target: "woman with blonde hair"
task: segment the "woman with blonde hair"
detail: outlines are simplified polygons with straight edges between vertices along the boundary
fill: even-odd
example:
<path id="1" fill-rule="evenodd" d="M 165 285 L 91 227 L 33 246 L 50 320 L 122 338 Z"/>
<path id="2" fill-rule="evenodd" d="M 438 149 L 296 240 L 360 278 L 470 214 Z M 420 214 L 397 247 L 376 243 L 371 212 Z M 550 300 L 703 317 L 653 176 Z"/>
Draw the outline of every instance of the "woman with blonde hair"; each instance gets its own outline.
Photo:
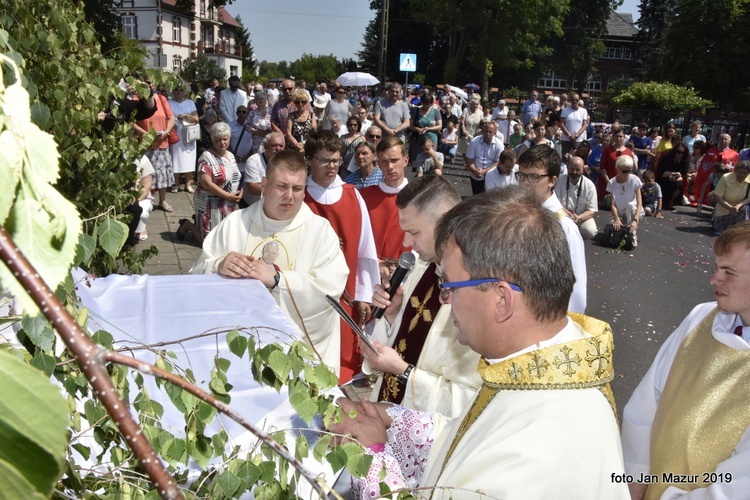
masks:
<path id="1" fill-rule="evenodd" d="M 318 127 L 317 119 L 311 109 L 308 98 L 307 92 L 301 89 L 297 89 L 293 94 L 293 101 L 296 106 L 296 110 L 290 113 L 286 125 L 286 132 L 285 136 L 287 143 L 287 148 L 303 153 L 305 140 L 310 131 Z"/>

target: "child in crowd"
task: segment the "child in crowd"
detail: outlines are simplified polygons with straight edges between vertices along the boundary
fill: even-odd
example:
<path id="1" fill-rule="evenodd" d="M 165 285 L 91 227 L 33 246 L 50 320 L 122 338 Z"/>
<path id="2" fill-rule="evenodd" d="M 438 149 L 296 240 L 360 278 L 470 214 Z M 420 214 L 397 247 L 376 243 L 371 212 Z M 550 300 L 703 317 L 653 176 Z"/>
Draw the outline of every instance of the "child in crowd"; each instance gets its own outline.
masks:
<path id="1" fill-rule="evenodd" d="M 722 176 L 729 172 L 729 167 L 720 162 L 717 162 L 712 165 L 712 172 L 706 182 L 702 185 L 699 200 L 698 200 L 696 213 L 700 214 L 704 200 L 705 199 L 706 203 L 713 206 L 715 203 L 713 192 Z M 707 192 L 710 186 L 711 191 L 706 196 L 706 190 Z"/>
<path id="2" fill-rule="evenodd" d="M 643 174 L 643 185 L 641 188 L 642 201 L 644 210 L 646 216 L 652 216 L 656 218 L 664 218 L 661 212 L 662 206 L 662 193 L 660 185 L 655 182 L 655 177 L 653 171 L 647 169 Z"/>
<path id="3" fill-rule="evenodd" d="M 421 140 L 422 152 L 415 158 L 415 165 L 417 169 L 417 177 L 421 177 L 433 173 L 436 175 L 442 175 L 442 171 L 444 159 L 443 153 L 437 152 L 435 149 L 433 141 L 426 135 Z"/>

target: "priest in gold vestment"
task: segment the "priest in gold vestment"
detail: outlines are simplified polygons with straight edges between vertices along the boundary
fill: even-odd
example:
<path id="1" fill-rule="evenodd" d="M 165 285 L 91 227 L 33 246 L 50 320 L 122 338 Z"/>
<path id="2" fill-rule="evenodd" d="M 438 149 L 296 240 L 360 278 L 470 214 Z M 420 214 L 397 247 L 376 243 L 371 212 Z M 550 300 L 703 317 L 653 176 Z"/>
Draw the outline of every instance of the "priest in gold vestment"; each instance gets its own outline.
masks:
<path id="1" fill-rule="evenodd" d="M 481 355 L 478 368 L 483 384 L 458 417 L 451 419 L 398 406 L 339 400 L 344 410 L 341 424 L 331 424 L 331 430 L 363 444 L 374 457 L 368 476 L 353 483 L 356 498 L 373 498 L 387 485 L 391 492 L 409 490 L 423 497 L 439 498 L 566 499 L 628 499 L 627 485 L 614 479 L 624 473 L 617 422 L 611 389 L 613 352 L 612 332 L 606 323 L 578 314 L 566 314 L 575 279 L 566 237 L 555 216 L 544 208 L 534 193 L 512 185 L 469 198 L 446 213 L 436 228 L 436 247 L 442 269 L 440 299 L 451 306 L 451 319 L 458 329 L 458 341 Z"/>
<path id="2" fill-rule="evenodd" d="M 750 344 L 750 222 L 745 221 L 729 228 L 714 243 L 716 269 L 711 279 L 717 301 L 696 306 L 659 350 L 655 360 L 624 409 L 622 435 L 624 459 L 633 498 L 662 499 L 729 499 L 750 498 Z"/>

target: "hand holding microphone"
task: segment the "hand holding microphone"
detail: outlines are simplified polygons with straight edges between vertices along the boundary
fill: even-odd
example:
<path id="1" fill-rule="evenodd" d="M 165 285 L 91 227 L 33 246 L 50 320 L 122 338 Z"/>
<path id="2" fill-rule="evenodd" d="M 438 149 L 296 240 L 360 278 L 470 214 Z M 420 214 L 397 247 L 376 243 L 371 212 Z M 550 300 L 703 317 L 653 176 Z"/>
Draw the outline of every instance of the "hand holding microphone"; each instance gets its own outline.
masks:
<path id="1" fill-rule="evenodd" d="M 408 271 L 412 269 L 416 262 L 416 258 L 412 252 L 404 252 L 399 258 L 398 265 L 390 279 L 390 285 L 386 292 L 388 293 L 389 298 L 394 296 L 399 287 L 402 283 Z M 381 319 L 385 311 L 385 308 L 375 307 L 372 312 L 372 317 L 376 319 Z"/>

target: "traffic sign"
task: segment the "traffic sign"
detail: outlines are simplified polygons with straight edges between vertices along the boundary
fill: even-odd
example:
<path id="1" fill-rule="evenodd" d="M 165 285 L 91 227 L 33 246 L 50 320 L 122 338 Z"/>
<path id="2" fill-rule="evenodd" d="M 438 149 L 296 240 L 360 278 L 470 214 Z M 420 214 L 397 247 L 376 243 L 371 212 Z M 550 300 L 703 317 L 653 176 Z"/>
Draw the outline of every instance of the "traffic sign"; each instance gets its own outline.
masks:
<path id="1" fill-rule="evenodd" d="M 400 65 L 399 70 L 406 72 L 416 72 L 416 64 L 417 58 L 416 54 L 406 53 L 400 53 Z"/>

